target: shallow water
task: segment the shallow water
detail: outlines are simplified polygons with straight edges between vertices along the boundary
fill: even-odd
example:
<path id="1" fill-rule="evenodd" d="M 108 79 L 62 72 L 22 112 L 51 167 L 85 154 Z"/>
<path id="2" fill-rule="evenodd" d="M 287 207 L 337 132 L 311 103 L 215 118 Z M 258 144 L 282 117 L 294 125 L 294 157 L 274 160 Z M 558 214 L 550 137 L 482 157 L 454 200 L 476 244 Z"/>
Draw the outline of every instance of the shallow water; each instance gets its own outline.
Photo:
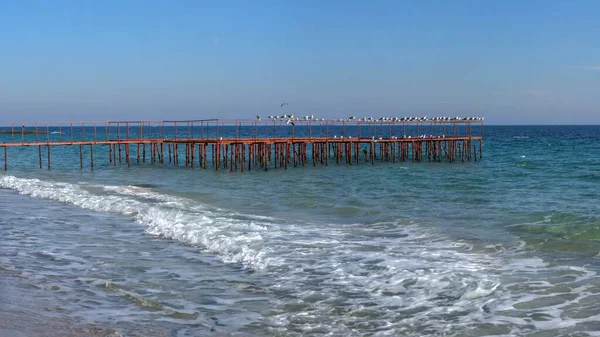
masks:
<path id="1" fill-rule="evenodd" d="M 600 329 L 600 284 L 598 256 L 600 245 L 600 213 L 598 209 L 600 173 L 600 127 L 486 127 L 482 163 L 379 163 L 375 165 L 312 167 L 238 173 L 146 165 L 114 168 L 98 159 L 94 173 L 61 166 L 58 150 L 53 157 L 58 168 L 52 171 L 35 169 L 36 161 L 16 163 L 7 173 L 0 173 L 0 238 L 2 246 L 0 253 L 0 318 L 0 328 L 29 336 L 65 335 L 182 336 L 213 335 L 263 336 L 268 335 L 305 336 L 315 335 L 436 336 L 595 336 Z"/>

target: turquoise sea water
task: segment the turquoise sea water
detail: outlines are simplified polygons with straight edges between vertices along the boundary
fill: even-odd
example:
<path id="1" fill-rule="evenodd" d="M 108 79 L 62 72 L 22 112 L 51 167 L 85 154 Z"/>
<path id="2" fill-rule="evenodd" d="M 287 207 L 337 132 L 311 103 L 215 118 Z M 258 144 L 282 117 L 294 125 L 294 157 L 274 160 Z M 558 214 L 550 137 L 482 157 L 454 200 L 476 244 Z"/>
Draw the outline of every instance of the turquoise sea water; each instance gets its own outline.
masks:
<path id="1" fill-rule="evenodd" d="M 97 150 L 96 171 L 79 170 L 79 149 L 53 150 L 53 171 L 37 169 L 37 149 L 10 151 L 11 167 L 0 175 L 0 329 L 19 336 L 112 335 L 135 336 L 322 336 L 600 336 L 600 208 L 600 126 L 485 126 L 482 162 L 472 163 L 379 163 L 372 165 L 335 165 L 240 173 L 147 164 L 111 167 L 101 150 Z"/>

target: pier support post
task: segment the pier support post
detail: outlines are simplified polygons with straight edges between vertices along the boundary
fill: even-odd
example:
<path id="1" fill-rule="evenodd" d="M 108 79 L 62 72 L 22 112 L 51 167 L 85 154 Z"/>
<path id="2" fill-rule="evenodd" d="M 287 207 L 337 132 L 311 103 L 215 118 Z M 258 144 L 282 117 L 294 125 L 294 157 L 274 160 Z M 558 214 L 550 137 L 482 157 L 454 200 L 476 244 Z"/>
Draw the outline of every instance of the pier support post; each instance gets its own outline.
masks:
<path id="1" fill-rule="evenodd" d="M 241 144 L 241 162 L 240 164 L 241 172 L 245 172 L 244 171 L 246 156 L 246 144 L 242 143 Z"/>
<path id="2" fill-rule="evenodd" d="M 236 145 L 232 144 L 230 146 L 230 172 L 233 172 L 234 168 L 234 156 L 235 146 Z"/>
<path id="3" fill-rule="evenodd" d="M 251 171 L 252 162 L 254 149 L 254 144 L 248 144 L 248 171 Z"/>
<path id="4" fill-rule="evenodd" d="M 47 156 L 48 154 L 47 161 L 47 165 L 49 171 L 51 167 L 50 147 L 50 145 L 47 145 Z"/>
<path id="5" fill-rule="evenodd" d="M 191 143 L 190 146 L 191 147 L 190 152 L 190 164 L 191 168 L 194 168 L 195 150 L 195 143 Z"/>
<path id="6" fill-rule="evenodd" d="M 375 146 L 374 142 L 371 142 L 370 145 L 370 154 L 372 165 L 375 165 Z"/>
<path id="7" fill-rule="evenodd" d="M 160 163 L 163 164 L 164 164 L 164 142 L 161 141 L 160 146 Z"/>
<path id="8" fill-rule="evenodd" d="M 94 170 L 94 166 L 93 151 L 93 144 L 90 144 L 90 160 L 91 168 L 92 172 Z"/>

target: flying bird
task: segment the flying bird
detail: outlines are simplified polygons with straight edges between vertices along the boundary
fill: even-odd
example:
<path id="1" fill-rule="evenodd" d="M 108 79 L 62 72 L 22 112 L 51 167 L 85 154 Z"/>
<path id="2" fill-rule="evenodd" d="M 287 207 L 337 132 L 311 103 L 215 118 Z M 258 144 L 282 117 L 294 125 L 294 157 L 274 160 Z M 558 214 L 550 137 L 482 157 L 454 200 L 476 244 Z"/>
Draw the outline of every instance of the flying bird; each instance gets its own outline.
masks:
<path id="1" fill-rule="evenodd" d="M 261 119 L 261 117 L 257 115 L 256 118 L 259 122 Z"/>
<path id="2" fill-rule="evenodd" d="M 280 107 L 282 107 L 286 105 L 289 105 L 289 103 L 285 102 L 281 104 Z"/>

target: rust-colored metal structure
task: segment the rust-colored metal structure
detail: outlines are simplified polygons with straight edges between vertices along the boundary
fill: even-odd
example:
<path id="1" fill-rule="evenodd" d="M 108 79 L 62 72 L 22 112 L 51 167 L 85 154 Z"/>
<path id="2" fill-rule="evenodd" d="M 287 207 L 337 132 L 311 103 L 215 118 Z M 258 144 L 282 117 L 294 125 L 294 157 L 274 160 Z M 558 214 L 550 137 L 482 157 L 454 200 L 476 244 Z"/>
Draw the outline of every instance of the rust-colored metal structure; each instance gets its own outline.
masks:
<path id="1" fill-rule="evenodd" d="M 78 146 L 80 169 L 98 167 L 94 162 L 94 148 L 97 155 L 108 156 L 108 163 L 112 165 L 123 164 L 130 166 L 135 163 L 167 164 L 208 169 L 238 171 L 315 165 L 343 164 L 354 165 L 367 164 L 374 165 L 378 162 L 415 162 L 428 161 L 435 162 L 476 161 L 482 158 L 483 118 L 421 118 L 341 119 L 327 120 L 310 117 L 296 118 L 286 116 L 252 120 L 210 119 L 202 120 L 160 120 L 149 121 L 135 120 L 92 122 L 52 122 L 10 123 L 0 126 L 0 145 L 5 171 L 9 166 L 9 148 L 37 147 L 39 168 L 51 169 L 51 149 Z M 89 157 L 89 166 L 84 158 L 84 148 Z"/>

